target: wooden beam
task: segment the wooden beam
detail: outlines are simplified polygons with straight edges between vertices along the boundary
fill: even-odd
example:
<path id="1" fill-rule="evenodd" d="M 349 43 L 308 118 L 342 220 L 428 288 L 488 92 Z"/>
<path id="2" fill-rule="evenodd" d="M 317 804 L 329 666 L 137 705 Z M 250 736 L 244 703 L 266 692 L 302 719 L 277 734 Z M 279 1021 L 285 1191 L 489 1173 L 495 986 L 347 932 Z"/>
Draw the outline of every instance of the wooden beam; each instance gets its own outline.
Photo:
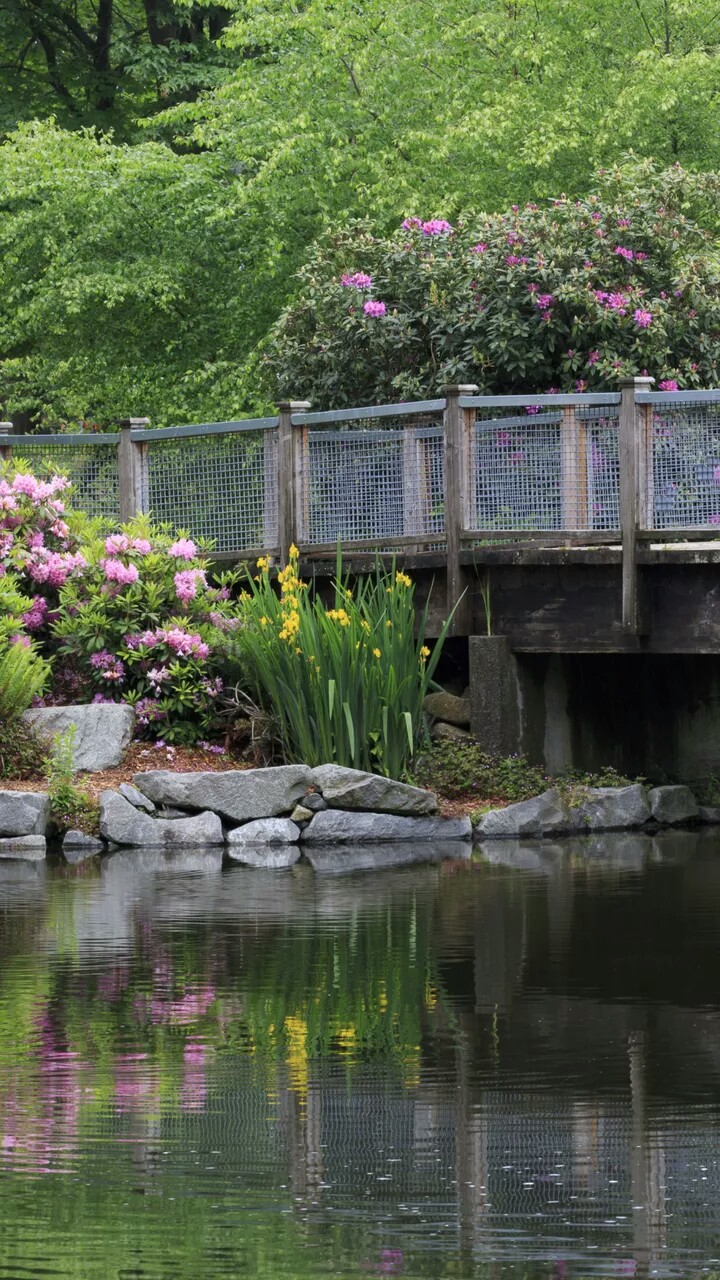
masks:
<path id="1" fill-rule="evenodd" d="M 277 480 L 278 540 L 280 548 L 280 558 L 283 564 L 287 563 L 289 556 L 289 548 L 295 542 L 297 534 L 296 491 L 296 461 L 293 437 L 292 414 L 303 413 L 310 409 L 310 403 L 305 401 L 283 401 L 278 403 Z"/>
<path id="2" fill-rule="evenodd" d="M 636 549 L 640 509 L 640 494 L 646 492 L 646 453 L 641 444 L 636 391 L 648 390 L 654 381 L 651 377 L 622 379 L 621 384 L 621 400 L 619 418 L 619 498 L 623 553 L 622 564 L 622 624 L 629 635 L 643 635 L 647 626 L 645 611 L 641 598 Z"/>
<path id="3" fill-rule="evenodd" d="M 148 428 L 149 418 L 127 418 L 119 421 L 118 463 L 119 481 L 119 518 L 121 523 L 127 523 L 143 510 L 139 504 L 142 500 L 142 484 L 140 476 L 141 471 L 136 452 L 141 446 L 132 440 L 130 431 Z"/>
<path id="4" fill-rule="evenodd" d="M 445 518 L 447 565 L 447 588 L 446 603 L 448 614 L 455 609 L 451 633 L 456 634 L 468 634 L 471 620 L 471 602 L 466 591 L 466 572 L 460 558 L 461 544 L 460 534 L 467 522 L 471 477 L 467 467 L 469 425 L 473 418 L 468 418 L 458 402 L 460 396 L 471 396 L 478 390 L 477 386 L 452 384 L 442 388 L 442 394 L 445 399 L 444 428 Z"/>

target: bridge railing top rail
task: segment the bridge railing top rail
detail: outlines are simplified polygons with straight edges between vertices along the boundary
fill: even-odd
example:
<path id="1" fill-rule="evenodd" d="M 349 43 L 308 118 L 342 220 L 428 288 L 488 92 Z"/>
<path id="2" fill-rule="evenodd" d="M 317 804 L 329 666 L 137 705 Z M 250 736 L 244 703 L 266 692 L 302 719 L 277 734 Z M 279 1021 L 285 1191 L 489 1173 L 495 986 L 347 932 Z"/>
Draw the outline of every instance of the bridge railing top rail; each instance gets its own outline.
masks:
<path id="1" fill-rule="evenodd" d="M 578 406 L 619 405 L 621 398 L 620 393 L 606 392 L 598 393 L 515 395 L 460 395 L 458 399 L 459 408 L 502 408 L 518 406 L 567 407 Z"/>
<path id="2" fill-rule="evenodd" d="M 379 419 L 386 417 L 416 416 L 420 414 L 444 412 L 447 400 L 441 398 L 422 401 L 354 407 L 343 409 L 318 412 L 296 412 L 291 415 L 292 426 L 330 425 L 334 423 Z"/>
<path id="3" fill-rule="evenodd" d="M 652 404 L 670 406 L 674 404 L 699 403 L 720 403 L 720 389 L 712 389 L 710 390 L 684 390 L 659 392 L 641 391 L 637 392 L 635 398 L 638 404 Z"/>

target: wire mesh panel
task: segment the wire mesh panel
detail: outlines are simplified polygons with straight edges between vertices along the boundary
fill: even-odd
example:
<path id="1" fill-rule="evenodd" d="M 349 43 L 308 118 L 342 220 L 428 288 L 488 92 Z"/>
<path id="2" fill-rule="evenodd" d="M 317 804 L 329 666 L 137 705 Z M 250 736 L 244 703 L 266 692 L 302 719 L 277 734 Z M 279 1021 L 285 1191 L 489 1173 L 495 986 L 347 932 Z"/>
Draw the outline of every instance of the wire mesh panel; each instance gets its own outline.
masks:
<path id="1" fill-rule="evenodd" d="M 471 529 L 509 531 L 616 531 L 619 527 L 618 416 L 614 407 L 571 405 L 545 408 L 537 413 L 533 405 L 519 412 L 516 405 L 504 412 L 496 406 L 480 409 L 471 434 L 470 453 L 469 516 Z"/>
<path id="2" fill-rule="evenodd" d="M 24 461 L 38 478 L 46 478 L 55 472 L 60 472 L 67 476 L 73 485 L 72 505 L 91 516 L 117 520 L 119 509 L 119 482 L 117 440 L 112 437 L 107 441 L 77 442 L 73 439 L 59 436 L 49 444 L 40 439 L 29 444 L 25 439 L 12 444 L 12 461 Z"/>
<path id="3" fill-rule="evenodd" d="M 386 419 L 387 426 L 361 421 L 349 427 L 300 428 L 299 453 L 300 498 L 298 515 L 300 539 L 306 543 L 360 542 L 387 537 L 441 535 L 444 530 L 444 458 L 442 422 L 436 417 Z"/>
<path id="4" fill-rule="evenodd" d="M 652 464 L 648 507 L 650 528 L 710 528 L 720 525 L 720 402 L 679 401 L 672 399 L 665 405 L 654 402 L 649 407 L 652 417 Z"/>
<path id="5" fill-rule="evenodd" d="M 277 429 L 260 429 L 245 431 L 194 435 L 146 440 L 142 471 L 143 509 L 150 511 L 154 519 L 187 531 L 195 537 L 212 540 L 215 551 L 226 552 L 275 547 L 278 536 L 277 488 Z"/>

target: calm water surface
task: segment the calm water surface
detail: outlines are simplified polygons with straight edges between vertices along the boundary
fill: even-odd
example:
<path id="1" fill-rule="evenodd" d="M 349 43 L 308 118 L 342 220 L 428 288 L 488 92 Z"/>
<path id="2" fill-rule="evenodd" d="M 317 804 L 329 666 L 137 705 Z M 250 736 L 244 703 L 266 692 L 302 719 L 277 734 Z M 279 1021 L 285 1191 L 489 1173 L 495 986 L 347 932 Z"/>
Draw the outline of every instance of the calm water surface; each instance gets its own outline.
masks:
<path id="1" fill-rule="evenodd" d="M 305 866 L 284 873 L 218 869 L 211 857 L 119 854 L 86 868 L 0 866 L 0 1278 L 211 1280 L 215 1278 L 448 1277 L 720 1276 L 720 837 L 688 834 L 659 839 L 606 837 L 587 856 L 580 843 L 488 847 L 486 860 L 348 876 L 317 876 Z"/>

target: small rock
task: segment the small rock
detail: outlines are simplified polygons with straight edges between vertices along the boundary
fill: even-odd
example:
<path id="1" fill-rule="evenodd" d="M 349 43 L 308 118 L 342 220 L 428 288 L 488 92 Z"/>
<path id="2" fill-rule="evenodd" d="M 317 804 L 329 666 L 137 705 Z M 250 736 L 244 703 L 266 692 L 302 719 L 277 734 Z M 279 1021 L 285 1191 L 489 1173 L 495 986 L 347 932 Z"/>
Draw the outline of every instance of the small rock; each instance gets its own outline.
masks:
<path id="1" fill-rule="evenodd" d="M 430 735 L 433 740 L 444 740 L 460 742 L 468 741 L 472 740 L 472 735 L 469 731 L 454 725 L 440 721 L 436 721 L 432 726 L 430 730 Z"/>
<path id="2" fill-rule="evenodd" d="M 296 806 L 290 816 L 291 821 L 299 824 L 311 820 L 313 816 L 313 811 L 301 804 Z"/>
<path id="3" fill-rule="evenodd" d="M 311 791 L 304 796 L 301 803 L 304 808 L 314 813 L 323 811 L 327 809 L 328 805 L 319 792 Z"/>
<path id="4" fill-rule="evenodd" d="M 228 850 L 242 846 L 252 847 L 266 845 L 296 844 L 300 836 L 300 830 L 293 820 L 286 818 L 267 818 L 253 821 L 230 831 L 227 837 Z"/>
<path id="5" fill-rule="evenodd" d="M 424 703 L 424 710 L 434 719 L 466 729 L 470 724 L 470 704 L 468 699 L 442 691 L 436 691 L 425 696 Z"/>
<path id="6" fill-rule="evenodd" d="M 699 807 L 693 794 L 687 786 L 676 785 L 654 787 L 649 793 L 648 799 L 652 816 L 656 821 L 664 825 L 672 825 L 697 820 L 699 816 Z"/>
<path id="7" fill-rule="evenodd" d="M 720 806 L 699 806 L 698 813 L 699 822 L 710 825 L 720 825 Z"/>
<path id="8" fill-rule="evenodd" d="M 0 837 L 5 836 L 45 835 L 50 819 L 50 799 L 46 793 L 3 790 L 0 793 Z"/>
<path id="9" fill-rule="evenodd" d="M 489 811 L 480 818 L 476 828 L 476 833 L 480 839 L 516 838 L 523 835 L 541 835 L 547 832 L 567 829 L 568 816 L 567 809 L 559 792 L 553 788 L 532 799 L 512 804 L 503 809 Z"/>
<path id="10" fill-rule="evenodd" d="M 32 862 L 44 861 L 46 854 L 46 838 L 41 835 L 27 835 L 0 839 L 0 859 L 5 859 Z"/>
<path id="11" fill-rule="evenodd" d="M 315 767 L 312 772 L 313 779 L 330 809 L 359 810 L 368 812 L 420 816 L 437 813 L 438 805 L 437 798 L 429 791 L 377 775 L 332 764 Z"/>
<path id="12" fill-rule="evenodd" d="M 91 857 L 104 851 L 105 847 L 103 842 L 83 832 L 75 830 L 70 830 L 65 833 L 62 844 L 62 853 L 69 864 L 76 865 Z"/>
<path id="13" fill-rule="evenodd" d="M 130 706 L 117 703 L 94 703 L 89 705 L 37 708 L 25 712 L 23 718 L 39 731 L 51 737 L 59 733 L 64 733 L 71 726 L 75 726 L 74 757 L 74 767 L 79 771 L 98 772 L 120 765 L 132 738 L 136 715 Z"/>
<path id="14" fill-rule="evenodd" d="M 300 801 L 313 780 L 311 770 L 303 765 L 289 765 L 257 769 L 190 773 L 176 773 L 165 770 L 148 771 L 135 775 L 133 782 L 140 790 L 157 804 L 212 811 L 236 822 L 244 822 L 290 812 L 296 803 Z"/>
<path id="15" fill-rule="evenodd" d="M 299 860 L 301 853 L 299 846 L 295 845 L 271 846 L 247 846 L 229 843 L 227 852 L 229 858 L 233 861 L 247 866 L 264 869 L 282 869 L 291 867 Z"/>
<path id="16" fill-rule="evenodd" d="M 163 806 L 159 808 L 153 806 L 153 810 L 158 817 L 171 820 L 186 818 L 192 815 L 187 810 L 171 806 Z"/>
<path id="17" fill-rule="evenodd" d="M 412 840 L 417 841 L 470 841 L 472 834 L 470 818 L 444 819 L 436 817 L 418 818 L 382 813 L 348 812 L 335 809 L 330 809 L 314 816 L 312 821 L 302 834 L 302 843 L 348 843 L 398 841 Z"/>
<path id="18" fill-rule="evenodd" d="M 121 783 L 118 789 L 119 794 L 127 800 L 136 808 L 141 809 L 149 813 L 155 812 L 156 807 L 153 802 L 140 792 L 138 788 L 128 783 Z"/>
<path id="19" fill-rule="evenodd" d="M 115 791 L 105 790 L 100 795 L 100 832 L 105 839 L 116 845 L 177 847 L 182 846 L 198 846 L 222 844 L 224 840 L 221 821 L 215 813 L 204 812 L 191 817 L 169 820 L 153 817 L 137 809 Z"/>

